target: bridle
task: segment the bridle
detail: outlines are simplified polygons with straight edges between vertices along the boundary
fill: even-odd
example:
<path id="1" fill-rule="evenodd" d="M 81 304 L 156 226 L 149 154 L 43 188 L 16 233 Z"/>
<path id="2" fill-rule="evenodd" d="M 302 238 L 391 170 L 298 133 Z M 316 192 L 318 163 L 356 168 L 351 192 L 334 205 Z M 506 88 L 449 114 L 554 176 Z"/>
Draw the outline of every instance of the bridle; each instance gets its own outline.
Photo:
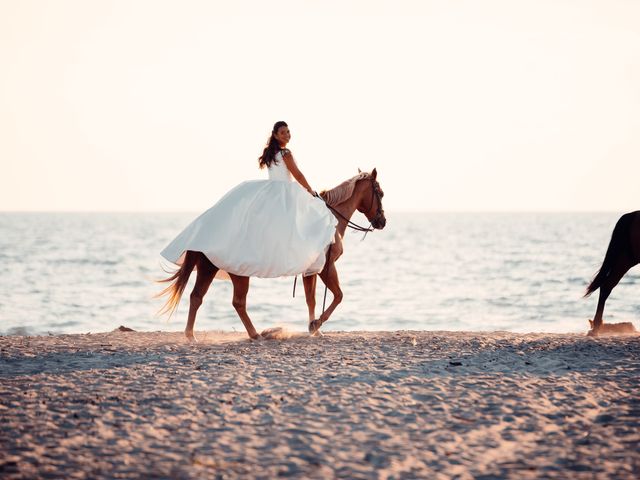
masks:
<path id="1" fill-rule="evenodd" d="M 340 213 L 339 211 L 332 207 L 325 201 L 326 206 L 337 216 L 346 221 L 346 226 L 356 231 L 362 232 L 366 233 L 363 239 L 366 238 L 366 234 L 375 230 L 384 214 L 381 201 L 383 194 L 377 181 L 372 177 L 369 178 L 372 184 L 372 193 L 370 206 L 366 211 L 368 212 L 372 210 L 374 202 L 377 198 L 378 204 L 375 216 L 371 219 L 368 219 L 370 223 L 369 227 L 364 227 L 357 224 Z"/>
<path id="2" fill-rule="evenodd" d="M 382 207 L 381 198 L 383 197 L 383 193 L 377 181 L 373 178 L 371 178 L 372 184 L 372 196 L 370 206 L 367 211 L 371 211 L 373 206 L 374 198 L 377 199 L 378 205 L 374 218 L 370 221 L 373 228 L 377 228 L 376 225 L 380 225 L 380 221 L 384 216 L 384 212 Z"/>

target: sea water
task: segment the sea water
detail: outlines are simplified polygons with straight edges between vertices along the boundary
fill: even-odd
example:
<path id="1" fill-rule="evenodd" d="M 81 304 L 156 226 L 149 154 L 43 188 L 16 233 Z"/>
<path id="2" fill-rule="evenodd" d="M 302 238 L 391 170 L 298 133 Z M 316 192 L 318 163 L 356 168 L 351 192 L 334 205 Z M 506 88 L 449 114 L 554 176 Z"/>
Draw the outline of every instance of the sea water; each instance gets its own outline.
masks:
<path id="1" fill-rule="evenodd" d="M 586 285 L 601 265 L 613 227 L 622 212 L 612 213 L 387 213 L 387 228 L 367 235 L 346 231 L 344 254 L 337 264 L 344 299 L 323 330 L 449 330 L 535 332 L 586 332 L 589 318 L 593 317 L 597 295 L 582 299 Z M 170 319 L 155 316 L 164 301 L 153 297 L 162 287 L 153 281 L 167 276 L 159 253 L 198 213 L 0 213 L 0 334 L 84 333 L 109 331 L 121 326 L 147 331 L 184 329 L 193 275 L 176 315 Z M 292 295 L 293 277 L 273 279 L 251 279 L 247 308 L 257 330 L 282 325 L 294 330 L 306 330 L 308 316 L 300 277 L 295 299 Z M 198 314 L 196 330 L 245 331 L 231 304 L 232 286 L 229 281 L 215 280 Z M 628 273 L 607 302 L 606 320 L 640 322 L 640 266 Z M 324 290 L 318 281 L 317 316 L 322 308 Z M 368 224 L 358 213 L 353 219 Z M 333 297 L 327 293 L 327 306 Z"/>

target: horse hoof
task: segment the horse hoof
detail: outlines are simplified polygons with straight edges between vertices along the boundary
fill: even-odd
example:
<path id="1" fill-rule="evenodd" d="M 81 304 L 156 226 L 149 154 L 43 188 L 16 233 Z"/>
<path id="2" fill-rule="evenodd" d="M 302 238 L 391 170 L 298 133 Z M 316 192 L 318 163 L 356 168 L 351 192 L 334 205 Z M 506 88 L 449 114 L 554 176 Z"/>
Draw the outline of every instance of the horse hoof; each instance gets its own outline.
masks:
<path id="1" fill-rule="evenodd" d="M 309 323 L 308 329 L 310 334 L 313 336 L 318 336 L 322 335 L 319 331 L 320 328 L 323 322 L 319 319 L 315 319 Z"/>
<path id="2" fill-rule="evenodd" d="M 193 332 L 185 332 L 185 335 L 188 343 L 198 343 L 197 339 L 194 334 Z"/>

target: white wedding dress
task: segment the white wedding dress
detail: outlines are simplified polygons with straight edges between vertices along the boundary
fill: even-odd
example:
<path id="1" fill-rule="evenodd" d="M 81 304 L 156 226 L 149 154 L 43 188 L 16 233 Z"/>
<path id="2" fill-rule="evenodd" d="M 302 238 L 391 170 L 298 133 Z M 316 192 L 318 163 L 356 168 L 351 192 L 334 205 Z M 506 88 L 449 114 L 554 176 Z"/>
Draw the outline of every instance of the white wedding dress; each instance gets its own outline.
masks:
<path id="1" fill-rule="evenodd" d="M 313 197 L 299 184 L 295 181 L 286 166 L 280 152 L 268 170 L 269 179 L 243 182 L 231 190 L 212 207 L 198 217 L 179 234 L 160 254 L 167 260 L 180 266 L 187 250 L 202 252 L 218 268 L 231 274 L 269 278 L 301 274 L 308 275 L 320 272 L 324 266 L 326 251 L 334 239 L 337 220 L 321 199 Z"/>

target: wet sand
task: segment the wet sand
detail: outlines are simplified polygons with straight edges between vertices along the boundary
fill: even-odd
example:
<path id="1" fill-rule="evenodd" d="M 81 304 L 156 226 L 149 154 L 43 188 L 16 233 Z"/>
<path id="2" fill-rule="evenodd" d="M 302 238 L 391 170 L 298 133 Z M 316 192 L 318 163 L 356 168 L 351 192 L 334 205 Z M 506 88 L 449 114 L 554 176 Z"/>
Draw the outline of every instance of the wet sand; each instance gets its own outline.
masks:
<path id="1" fill-rule="evenodd" d="M 286 334 L 280 339 L 249 343 L 242 334 L 199 332 L 200 344 L 190 345 L 179 332 L 115 332 L 98 334 L 0 338 L 0 478 L 388 478 L 471 479 L 514 478 L 638 478 L 640 474 L 640 335 L 592 338 L 576 334 L 535 334 L 403 331 L 330 333 L 321 338 Z"/>

